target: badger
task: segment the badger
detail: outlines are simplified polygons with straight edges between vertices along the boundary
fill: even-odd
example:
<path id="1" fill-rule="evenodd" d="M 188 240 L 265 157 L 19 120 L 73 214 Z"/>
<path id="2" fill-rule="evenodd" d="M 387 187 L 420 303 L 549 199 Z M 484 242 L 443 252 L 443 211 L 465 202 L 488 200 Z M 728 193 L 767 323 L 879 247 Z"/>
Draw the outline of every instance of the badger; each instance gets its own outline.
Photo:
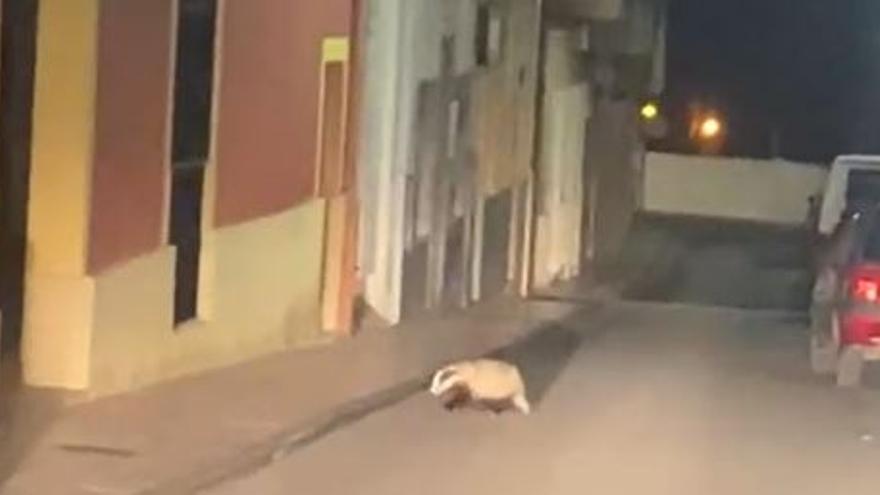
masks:
<path id="1" fill-rule="evenodd" d="M 502 361 L 487 359 L 479 359 L 450 364 L 434 373 L 430 389 L 431 394 L 441 399 L 445 408 L 450 411 L 464 407 L 471 407 L 490 411 L 497 414 L 514 409 L 526 415 L 530 413 L 531 407 L 527 399 L 525 385 L 519 370 L 516 366 Z"/>

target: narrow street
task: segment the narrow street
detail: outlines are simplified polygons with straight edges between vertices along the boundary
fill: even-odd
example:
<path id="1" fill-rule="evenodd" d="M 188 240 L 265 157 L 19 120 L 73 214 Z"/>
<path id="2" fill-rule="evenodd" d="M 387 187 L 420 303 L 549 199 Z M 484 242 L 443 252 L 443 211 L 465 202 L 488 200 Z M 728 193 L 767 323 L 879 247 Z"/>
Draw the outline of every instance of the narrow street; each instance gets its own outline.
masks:
<path id="1" fill-rule="evenodd" d="M 0 0 L 0 495 L 377 495 L 528 494 L 811 495 L 880 493 L 880 306 L 880 26 L 880 0 L 769 2 L 762 0 Z M 533 415 L 447 412 L 428 392 L 428 377 L 446 363 L 486 356 L 512 362 L 523 372 Z M 494 399 L 479 374 L 470 396 Z"/>
<path id="2" fill-rule="evenodd" d="M 584 493 L 719 494 L 772 493 L 784 494 L 875 493 L 880 477 L 880 397 L 876 370 L 871 370 L 867 386 L 859 392 L 834 390 L 830 381 L 812 376 L 807 366 L 804 319 L 792 314 L 621 302 L 600 310 L 590 310 L 548 329 L 508 356 L 522 366 L 536 409 L 531 417 L 505 416 L 497 419 L 478 413 L 449 414 L 424 393 L 342 429 L 260 471 L 207 492 L 214 495 L 311 493 L 332 494 L 580 494 Z"/>

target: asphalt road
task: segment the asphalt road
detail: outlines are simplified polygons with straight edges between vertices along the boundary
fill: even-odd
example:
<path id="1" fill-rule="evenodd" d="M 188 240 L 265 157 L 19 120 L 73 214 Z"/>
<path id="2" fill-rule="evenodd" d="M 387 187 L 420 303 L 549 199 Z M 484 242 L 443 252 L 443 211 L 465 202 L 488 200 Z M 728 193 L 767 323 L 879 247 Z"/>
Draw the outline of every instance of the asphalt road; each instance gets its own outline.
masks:
<path id="1" fill-rule="evenodd" d="M 215 495 L 316 493 L 324 495 L 459 494 L 793 494 L 877 494 L 880 486 L 880 386 L 873 370 L 865 390 L 849 392 L 834 389 L 830 381 L 812 376 L 807 365 L 804 320 L 798 315 L 674 305 L 623 303 L 604 309 L 594 309 L 544 331 L 528 344 L 508 355 L 522 366 L 536 409 L 532 417 L 508 416 L 496 418 L 479 413 L 447 413 L 425 392 L 338 431 L 260 471 L 207 492 Z"/>

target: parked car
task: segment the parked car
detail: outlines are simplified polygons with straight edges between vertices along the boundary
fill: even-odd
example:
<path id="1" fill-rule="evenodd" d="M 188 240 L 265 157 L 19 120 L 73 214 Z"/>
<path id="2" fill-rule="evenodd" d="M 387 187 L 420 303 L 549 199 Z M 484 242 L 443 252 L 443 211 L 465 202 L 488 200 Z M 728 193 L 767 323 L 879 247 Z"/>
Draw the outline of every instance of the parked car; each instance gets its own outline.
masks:
<path id="1" fill-rule="evenodd" d="M 812 296 L 810 349 L 812 369 L 819 374 L 835 374 L 838 386 L 856 386 L 860 384 L 864 362 L 880 359 L 880 207 L 874 206 L 869 208 L 847 209 L 824 245 L 820 258 L 817 277 Z"/>
<path id="2" fill-rule="evenodd" d="M 868 208 L 880 202 L 880 156 L 846 155 L 836 158 L 832 164 L 821 192 L 808 198 L 808 210 L 806 220 L 813 266 L 813 277 L 818 278 L 822 255 L 845 212 Z"/>

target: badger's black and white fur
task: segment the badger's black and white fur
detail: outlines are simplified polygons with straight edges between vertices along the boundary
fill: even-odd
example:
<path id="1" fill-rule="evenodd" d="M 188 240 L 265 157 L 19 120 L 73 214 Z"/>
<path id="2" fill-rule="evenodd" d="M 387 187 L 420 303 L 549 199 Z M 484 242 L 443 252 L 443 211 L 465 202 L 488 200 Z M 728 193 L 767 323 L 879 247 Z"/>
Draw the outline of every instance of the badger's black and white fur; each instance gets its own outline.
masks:
<path id="1" fill-rule="evenodd" d="M 473 407 L 487 409 L 495 413 L 501 413 L 514 408 L 523 414 L 529 414 L 531 409 L 526 394 L 525 384 L 517 367 L 501 361 L 485 359 L 454 363 L 439 370 L 433 376 L 430 391 L 434 396 L 441 398 L 445 407 L 450 410 L 466 407 Z"/>

